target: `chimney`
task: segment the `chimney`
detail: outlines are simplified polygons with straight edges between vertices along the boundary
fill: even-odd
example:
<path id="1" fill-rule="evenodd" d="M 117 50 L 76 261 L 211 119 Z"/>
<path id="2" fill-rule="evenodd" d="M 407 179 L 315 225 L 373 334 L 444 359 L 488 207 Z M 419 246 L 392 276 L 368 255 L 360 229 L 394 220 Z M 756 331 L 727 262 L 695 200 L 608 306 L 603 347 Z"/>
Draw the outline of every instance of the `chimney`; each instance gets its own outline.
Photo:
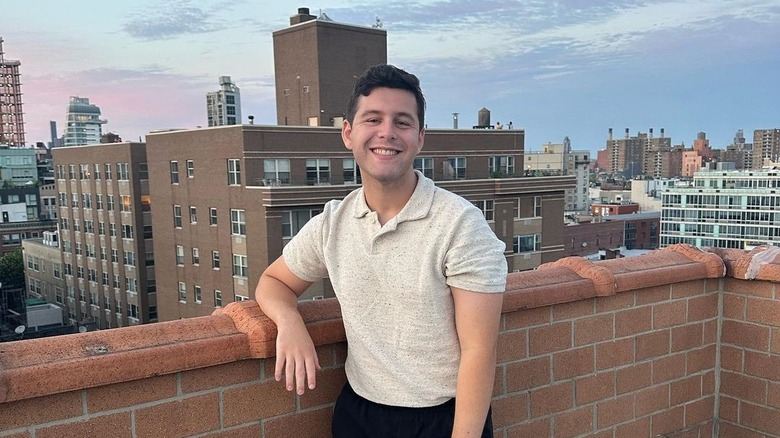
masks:
<path id="1" fill-rule="evenodd" d="M 297 24 L 309 21 L 316 19 L 316 16 L 311 15 L 309 8 L 305 7 L 299 7 L 297 14 L 290 17 L 290 26 Z"/>
<path id="2" fill-rule="evenodd" d="M 649 138 L 652 139 L 653 137 L 653 128 L 651 128 L 653 127 L 649 128 Z"/>
<path id="3" fill-rule="evenodd" d="M 625 137 L 626 139 L 630 138 L 629 128 L 625 128 Z"/>
<path id="4" fill-rule="evenodd" d="M 664 128 L 661 128 L 660 131 L 660 138 L 664 138 Z"/>
<path id="5" fill-rule="evenodd" d="M 611 128 L 609 128 L 608 133 L 608 140 L 611 141 L 613 140 L 613 129 Z"/>
<path id="6" fill-rule="evenodd" d="M 458 117 L 459 113 L 455 112 L 453 114 L 452 112 L 453 118 L 453 129 L 458 129 Z"/>

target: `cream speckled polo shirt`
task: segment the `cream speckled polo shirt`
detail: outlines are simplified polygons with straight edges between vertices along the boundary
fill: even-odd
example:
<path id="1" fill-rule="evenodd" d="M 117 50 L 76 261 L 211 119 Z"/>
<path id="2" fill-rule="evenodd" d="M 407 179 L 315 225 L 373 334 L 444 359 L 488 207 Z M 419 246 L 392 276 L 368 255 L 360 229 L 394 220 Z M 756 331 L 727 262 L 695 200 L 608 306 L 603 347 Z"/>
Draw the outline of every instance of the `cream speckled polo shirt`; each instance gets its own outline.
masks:
<path id="1" fill-rule="evenodd" d="M 285 247 L 283 253 L 287 265 L 295 275 L 310 282 L 329 277 L 341 306 L 348 344 L 348 354 L 345 366 L 347 378 L 356 393 L 374 402 L 395 406 L 420 407 L 437 405 L 455 396 L 460 350 L 455 326 L 453 301 L 450 286 L 477 292 L 500 293 L 505 291 L 507 268 L 504 252 L 505 246 L 488 226 L 480 210 L 461 197 L 435 186 L 433 182 L 417 171 L 418 182 L 412 197 L 395 218 L 380 226 L 376 213 L 367 206 L 362 188 L 352 192 L 341 201 L 329 201 L 321 214 L 311 219 Z"/>

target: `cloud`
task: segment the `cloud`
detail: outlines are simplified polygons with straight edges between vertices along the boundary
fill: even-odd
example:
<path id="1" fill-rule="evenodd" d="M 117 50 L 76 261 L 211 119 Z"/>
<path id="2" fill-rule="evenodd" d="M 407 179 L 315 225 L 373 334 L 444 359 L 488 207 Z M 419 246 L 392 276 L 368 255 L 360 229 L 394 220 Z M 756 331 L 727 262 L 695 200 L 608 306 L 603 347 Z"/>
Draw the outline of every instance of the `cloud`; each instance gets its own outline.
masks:
<path id="1" fill-rule="evenodd" d="M 146 8 L 132 15 L 129 20 L 122 24 L 121 29 L 132 37 L 144 40 L 170 39 L 180 35 L 208 33 L 224 29 L 230 25 L 229 21 L 216 18 L 213 12 L 193 5 L 190 0 L 176 0 L 178 1 L 160 3 L 151 8 Z"/>

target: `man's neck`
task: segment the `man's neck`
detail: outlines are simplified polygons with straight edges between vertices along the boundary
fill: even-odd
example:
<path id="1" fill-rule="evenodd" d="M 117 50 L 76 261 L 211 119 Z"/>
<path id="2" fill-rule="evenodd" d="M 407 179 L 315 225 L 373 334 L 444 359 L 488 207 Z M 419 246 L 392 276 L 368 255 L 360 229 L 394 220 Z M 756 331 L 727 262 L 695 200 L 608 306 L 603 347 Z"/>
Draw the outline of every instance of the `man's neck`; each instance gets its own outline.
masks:
<path id="1" fill-rule="evenodd" d="M 369 208 L 377 214 L 380 224 L 383 225 L 398 214 L 405 206 L 411 197 L 417 185 L 418 179 L 416 172 L 412 172 L 410 177 L 404 179 L 397 184 L 391 186 L 385 185 L 375 181 L 364 181 L 363 190 L 366 202 Z"/>

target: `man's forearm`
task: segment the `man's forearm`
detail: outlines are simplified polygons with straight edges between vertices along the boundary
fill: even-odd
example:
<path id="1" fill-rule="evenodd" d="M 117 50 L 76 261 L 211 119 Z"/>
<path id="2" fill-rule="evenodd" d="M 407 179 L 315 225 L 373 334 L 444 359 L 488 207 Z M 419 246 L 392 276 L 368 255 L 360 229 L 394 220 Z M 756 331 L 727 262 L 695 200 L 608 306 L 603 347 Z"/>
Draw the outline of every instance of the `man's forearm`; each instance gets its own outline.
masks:
<path id="1" fill-rule="evenodd" d="M 493 391 L 495 372 L 495 348 L 491 349 L 486 348 L 462 352 L 457 382 L 456 395 L 456 408 L 452 438 L 471 437 L 480 437 L 484 427 Z"/>

